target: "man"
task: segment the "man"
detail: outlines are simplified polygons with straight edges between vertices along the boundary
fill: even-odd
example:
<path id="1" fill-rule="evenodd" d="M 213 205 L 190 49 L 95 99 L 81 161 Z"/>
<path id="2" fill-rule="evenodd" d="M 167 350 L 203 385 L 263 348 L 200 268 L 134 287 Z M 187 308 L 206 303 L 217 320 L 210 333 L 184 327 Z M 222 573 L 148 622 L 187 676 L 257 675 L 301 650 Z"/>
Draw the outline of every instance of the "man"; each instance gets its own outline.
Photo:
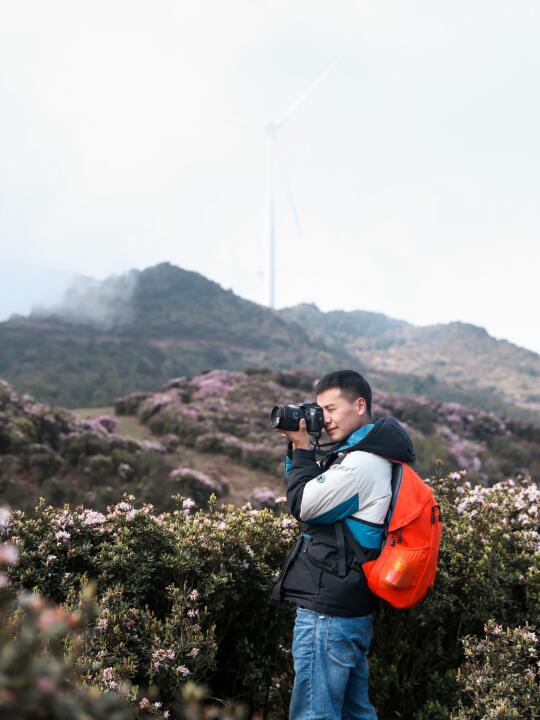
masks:
<path id="1" fill-rule="evenodd" d="M 297 605 L 292 646 L 295 676 L 289 711 L 289 720 L 376 720 L 377 716 L 368 694 L 368 652 L 372 638 L 374 617 L 379 599 L 369 590 L 362 567 L 351 548 L 350 534 L 360 547 L 364 561 L 378 557 L 383 540 L 384 523 L 392 495 L 392 459 L 411 463 L 415 457 L 410 437 L 393 417 L 385 417 L 373 422 L 371 415 L 371 389 L 367 381 L 356 371 L 344 370 L 331 373 L 320 379 L 315 390 L 317 403 L 323 408 L 325 429 L 332 444 L 329 453 L 318 463 L 303 419 L 298 431 L 278 431 L 290 441 L 286 461 L 287 497 L 291 513 L 298 519 L 307 523 L 286 561 L 272 594 L 272 604 L 277 606 L 283 598 Z"/>

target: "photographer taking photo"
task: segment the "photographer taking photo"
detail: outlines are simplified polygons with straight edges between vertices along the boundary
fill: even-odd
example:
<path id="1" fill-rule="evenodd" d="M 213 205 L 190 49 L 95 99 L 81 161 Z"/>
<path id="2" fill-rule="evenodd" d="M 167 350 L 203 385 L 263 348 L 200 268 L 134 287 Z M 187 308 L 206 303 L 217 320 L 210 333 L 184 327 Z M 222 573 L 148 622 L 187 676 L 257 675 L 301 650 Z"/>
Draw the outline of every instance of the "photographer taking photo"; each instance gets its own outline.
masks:
<path id="1" fill-rule="evenodd" d="M 271 602 L 276 608 L 283 599 L 297 604 L 292 645 L 295 677 L 289 710 L 289 720 L 377 720 L 377 714 L 369 699 L 367 657 L 373 634 L 373 620 L 380 601 L 369 589 L 362 567 L 348 540 L 351 534 L 367 560 L 375 559 L 380 553 L 385 521 L 392 494 L 392 459 L 410 463 L 415 459 L 411 439 L 395 418 L 388 416 L 374 421 L 371 416 L 371 386 L 357 371 L 343 370 L 327 374 L 319 380 L 315 389 L 316 403 L 303 406 L 277 406 L 272 413 L 272 424 L 289 442 L 285 465 L 288 503 L 292 516 L 305 523 L 303 530 L 285 561 L 279 578 L 272 592 Z M 309 429 L 317 438 L 319 425 L 324 425 L 331 446 L 324 454 L 310 438 Z M 317 462 L 316 451 L 324 457 Z"/>

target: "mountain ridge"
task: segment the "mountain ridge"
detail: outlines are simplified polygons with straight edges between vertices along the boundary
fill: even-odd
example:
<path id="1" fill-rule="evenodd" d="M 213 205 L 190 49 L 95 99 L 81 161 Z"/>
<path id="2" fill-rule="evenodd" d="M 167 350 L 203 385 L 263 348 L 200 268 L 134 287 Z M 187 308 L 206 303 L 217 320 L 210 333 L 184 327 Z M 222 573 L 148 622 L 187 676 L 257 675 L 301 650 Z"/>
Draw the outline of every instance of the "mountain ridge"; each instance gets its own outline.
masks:
<path id="1" fill-rule="evenodd" d="M 119 395 L 148 388 L 173 376 L 190 375 L 212 368 L 238 370 L 247 368 L 306 369 L 321 373 L 340 367 L 356 367 L 391 391 L 415 392 L 439 399 L 461 401 L 468 393 L 477 405 L 491 411 L 501 404 L 501 411 L 540 423 L 540 355 L 505 340 L 493 339 L 484 328 L 460 321 L 421 327 L 373 311 L 321 311 L 313 302 L 275 310 L 244 299 L 199 273 L 164 263 L 93 282 L 87 279 L 83 287 L 67 290 L 63 302 L 51 308 L 41 308 L 26 316 L 16 315 L 0 324 L 0 375 L 42 401 L 59 403 L 68 407 L 106 404 Z"/>

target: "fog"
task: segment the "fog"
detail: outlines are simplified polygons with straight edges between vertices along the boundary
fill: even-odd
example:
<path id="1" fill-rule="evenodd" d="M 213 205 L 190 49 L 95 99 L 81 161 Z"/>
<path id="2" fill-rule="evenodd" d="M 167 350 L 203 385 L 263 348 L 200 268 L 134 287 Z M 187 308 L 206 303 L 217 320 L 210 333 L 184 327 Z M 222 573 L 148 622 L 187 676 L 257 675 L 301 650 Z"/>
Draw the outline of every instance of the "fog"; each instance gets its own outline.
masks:
<path id="1" fill-rule="evenodd" d="M 280 146 L 303 235 L 297 232 L 283 176 L 276 177 L 277 307 L 313 301 L 322 309 L 363 309 L 381 312 L 420 325 L 459 320 L 483 326 L 492 334 L 540 352 L 536 289 L 539 262 L 540 102 L 535 91 L 540 65 L 540 7 L 537 3 L 492 1 L 340 2 L 207 0 L 191 3 L 112 0 L 91 3 L 21 1 L 0 6 L 0 319 L 40 304 L 56 304 L 73 278 L 104 278 L 166 261 L 197 271 L 255 302 L 268 303 L 268 221 L 269 151 L 263 126 L 280 115 L 332 63 L 332 69 L 280 130 Z"/>

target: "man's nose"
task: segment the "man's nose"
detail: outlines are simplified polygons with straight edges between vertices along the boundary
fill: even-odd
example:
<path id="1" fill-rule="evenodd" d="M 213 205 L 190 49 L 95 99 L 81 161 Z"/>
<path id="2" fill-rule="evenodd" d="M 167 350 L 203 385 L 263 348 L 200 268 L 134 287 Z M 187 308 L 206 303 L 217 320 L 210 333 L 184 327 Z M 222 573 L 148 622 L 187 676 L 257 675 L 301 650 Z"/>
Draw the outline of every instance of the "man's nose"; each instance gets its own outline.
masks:
<path id="1" fill-rule="evenodd" d="M 326 412 L 323 412 L 324 420 L 324 425 L 326 426 L 331 424 L 331 419 L 330 415 Z"/>

